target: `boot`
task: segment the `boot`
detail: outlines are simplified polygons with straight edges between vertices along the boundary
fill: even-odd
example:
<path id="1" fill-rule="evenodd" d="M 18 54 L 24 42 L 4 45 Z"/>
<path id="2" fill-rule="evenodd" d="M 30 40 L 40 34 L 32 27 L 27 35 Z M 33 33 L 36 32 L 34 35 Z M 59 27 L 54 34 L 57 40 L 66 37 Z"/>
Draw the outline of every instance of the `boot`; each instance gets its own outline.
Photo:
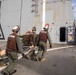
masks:
<path id="1" fill-rule="evenodd" d="M 4 75 L 12 75 L 8 73 L 9 72 L 4 71 L 0 72 Z"/>
<path id="2" fill-rule="evenodd" d="M 39 61 L 38 57 L 35 57 L 35 60 L 38 61 Z"/>
<path id="3" fill-rule="evenodd" d="M 17 70 L 14 70 L 11 74 L 11 75 L 17 72 Z"/>
<path id="4" fill-rule="evenodd" d="M 43 58 L 40 60 L 41 62 L 45 61 L 45 58 Z"/>
<path id="5" fill-rule="evenodd" d="M 30 59 L 29 55 L 27 53 L 26 58 L 29 59 Z"/>

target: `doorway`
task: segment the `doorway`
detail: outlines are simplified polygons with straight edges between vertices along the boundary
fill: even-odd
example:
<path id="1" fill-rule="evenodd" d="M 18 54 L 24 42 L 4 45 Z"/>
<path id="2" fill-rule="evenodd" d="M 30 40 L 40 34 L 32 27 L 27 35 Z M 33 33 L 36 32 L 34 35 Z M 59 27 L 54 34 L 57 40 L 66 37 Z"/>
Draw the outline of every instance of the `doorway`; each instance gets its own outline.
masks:
<path id="1" fill-rule="evenodd" d="M 66 27 L 60 27 L 60 42 L 65 42 L 66 40 Z"/>

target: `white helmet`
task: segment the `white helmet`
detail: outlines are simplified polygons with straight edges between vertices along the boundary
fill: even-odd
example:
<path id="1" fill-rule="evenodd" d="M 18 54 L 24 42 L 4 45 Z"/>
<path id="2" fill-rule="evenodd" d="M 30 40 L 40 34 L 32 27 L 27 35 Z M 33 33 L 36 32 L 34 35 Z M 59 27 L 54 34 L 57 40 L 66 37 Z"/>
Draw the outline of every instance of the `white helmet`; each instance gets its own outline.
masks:
<path id="1" fill-rule="evenodd" d="M 20 27 L 17 25 L 13 27 L 12 30 L 12 31 L 17 32 L 20 30 Z"/>

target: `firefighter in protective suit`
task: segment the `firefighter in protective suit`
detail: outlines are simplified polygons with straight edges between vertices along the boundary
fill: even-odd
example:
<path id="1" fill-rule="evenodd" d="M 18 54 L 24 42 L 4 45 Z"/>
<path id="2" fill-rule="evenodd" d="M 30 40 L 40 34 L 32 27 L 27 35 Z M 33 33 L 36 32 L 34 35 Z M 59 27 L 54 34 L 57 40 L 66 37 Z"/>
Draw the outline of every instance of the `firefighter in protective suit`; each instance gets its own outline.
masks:
<path id="1" fill-rule="evenodd" d="M 36 58 L 37 61 L 44 61 L 46 59 L 44 58 L 47 48 L 47 44 L 46 46 L 47 42 L 48 39 L 50 46 L 48 47 L 52 48 L 52 44 L 50 36 L 48 30 L 49 26 L 45 26 L 41 32 L 40 30 L 39 37 L 39 50 L 37 55 Z M 38 55 L 41 54 L 41 56 Z"/>
<path id="2" fill-rule="evenodd" d="M 29 36 L 31 37 L 29 38 L 31 46 L 30 47 L 31 50 L 30 51 L 26 56 L 27 59 L 29 59 L 33 58 L 34 60 L 35 54 L 35 44 L 36 32 L 36 27 L 33 27 L 32 29 L 32 33 L 31 31 Z"/>
<path id="3" fill-rule="evenodd" d="M 14 72 L 16 72 L 16 70 L 14 70 L 14 68 L 18 59 L 18 55 L 17 54 L 18 50 L 17 41 L 16 42 L 17 36 L 18 31 L 19 33 L 20 28 L 17 24 L 14 28 L 13 26 L 12 32 L 14 32 L 8 36 L 7 44 L 6 49 L 6 53 L 8 57 L 9 64 L 1 73 L 4 75 L 10 75 Z M 24 54 L 23 55 L 24 57 Z"/>

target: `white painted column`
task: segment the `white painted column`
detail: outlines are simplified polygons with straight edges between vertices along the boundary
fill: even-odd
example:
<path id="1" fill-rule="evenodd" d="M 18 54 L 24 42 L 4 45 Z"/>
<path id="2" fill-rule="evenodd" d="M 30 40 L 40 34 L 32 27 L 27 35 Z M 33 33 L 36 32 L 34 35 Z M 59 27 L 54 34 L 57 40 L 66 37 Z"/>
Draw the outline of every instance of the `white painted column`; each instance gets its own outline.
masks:
<path id="1" fill-rule="evenodd" d="M 42 30 L 45 25 L 45 18 L 46 6 L 46 0 L 43 0 L 43 6 L 42 17 Z"/>
<path id="2" fill-rule="evenodd" d="M 20 27 L 19 36 L 21 32 L 21 26 L 22 16 L 22 12 L 23 0 L 21 0 L 21 5 L 20 16 Z"/>

